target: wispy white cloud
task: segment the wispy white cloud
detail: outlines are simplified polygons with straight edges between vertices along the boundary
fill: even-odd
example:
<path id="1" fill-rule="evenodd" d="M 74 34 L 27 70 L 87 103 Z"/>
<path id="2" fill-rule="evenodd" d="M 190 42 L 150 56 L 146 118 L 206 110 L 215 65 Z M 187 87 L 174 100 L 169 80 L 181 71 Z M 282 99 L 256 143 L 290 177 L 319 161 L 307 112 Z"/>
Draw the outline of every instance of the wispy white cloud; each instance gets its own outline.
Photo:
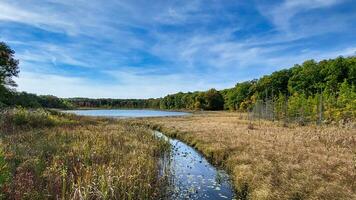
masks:
<path id="1" fill-rule="evenodd" d="M 239 76 L 240 70 L 233 71 L 232 69 L 228 74 L 221 75 L 221 73 L 209 74 L 193 74 L 188 71 L 181 73 L 160 74 L 157 71 L 149 69 L 135 69 L 131 67 L 126 67 L 119 70 L 103 71 L 107 76 L 114 78 L 114 81 L 109 84 L 100 84 L 87 78 L 76 76 L 71 76 L 57 75 L 49 73 L 23 71 L 17 81 L 19 86 L 18 90 L 31 92 L 41 94 L 55 94 L 60 97 L 94 97 L 98 98 L 102 97 L 113 98 L 138 98 L 159 97 L 180 91 L 187 92 L 187 91 L 206 90 L 210 88 L 222 89 L 232 87 L 236 82 L 236 80 L 243 81 L 258 77 L 252 75 L 251 77 Z M 279 63 L 284 63 L 289 66 L 302 60 L 313 59 L 319 60 L 333 58 L 341 55 L 346 56 L 356 55 L 356 48 L 348 48 L 330 53 L 324 53 L 319 51 L 307 50 L 301 55 L 290 57 L 267 58 L 263 61 L 266 66 L 274 66 L 274 71 L 283 67 Z M 232 73 L 236 73 L 236 79 L 229 79 Z"/>
<path id="2" fill-rule="evenodd" d="M 307 59 L 320 59 L 349 54 L 354 51 L 355 41 L 351 41 L 347 44 L 335 42 L 333 46 L 315 42 L 308 44 L 309 39 L 331 33 L 355 31 L 352 27 L 356 14 L 336 12 L 326 15 L 312 15 L 317 12 L 324 12 L 349 0 L 285 0 L 280 3 L 255 1 L 254 4 L 250 2 L 237 2 L 232 0 L 216 1 L 193 0 L 189 1 L 152 1 L 137 0 L 105 1 L 63 0 L 59 1 L 51 0 L 36 1 L 2 0 L 0 4 L 0 40 L 4 40 L 14 47 L 21 62 L 22 71 L 19 81 L 19 89 L 44 94 L 50 93 L 61 96 L 78 96 L 135 97 L 155 97 L 178 91 L 205 90 L 211 87 L 219 88 L 232 86 L 238 81 L 250 79 L 283 67 L 291 66 Z M 111 81 L 95 82 L 89 80 L 101 80 L 92 74 L 107 74 Z M 12 28 L 7 24 L 26 24 L 25 28 Z M 60 85 L 55 85 L 55 81 L 62 81 Z M 272 25 L 272 28 L 262 28 L 268 25 Z M 142 90 L 139 95 L 133 93 Z M 31 27 L 37 28 L 33 33 Z M 66 77 L 62 74 L 72 74 Z M 71 71 L 71 66 L 76 69 Z"/>
<path id="3" fill-rule="evenodd" d="M 58 75 L 29 72 L 23 72 L 17 80 L 20 91 L 25 91 L 40 94 L 55 94 L 60 97 L 75 97 L 114 98 L 137 98 L 160 97 L 170 93 L 174 93 L 178 91 L 182 91 L 203 90 L 214 87 L 220 89 L 232 86 L 222 83 L 212 83 L 207 79 L 203 77 L 194 77 L 188 74 L 174 74 L 162 76 L 154 75 L 140 75 L 134 72 L 112 71 L 111 70 L 110 75 L 115 77 L 119 82 L 108 84 L 98 84 L 89 79 L 87 79 L 80 77 L 71 77 Z"/>
<path id="4" fill-rule="evenodd" d="M 344 0 L 284 0 L 284 2 L 280 4 L 270 6 L 272 5 L 265 6 L 267 5 L 260 6 L 260 8 L 261 12 L 269 18 L 271 19 L 271 20 L 278 29 L 283 31 L 287 31 L 289 30 L 291 25 L 290 22 L 293 17 L 297 14 L 301 12 L 304 12 L 319 8 L 323 8 L 331 6 L 342 2 Z"/>
<path id="5" fill-rule="evenodd" d="M 25 50 L 22 52 L 17 54 L 16 57 L 22 61 L 23 62 L 33 62 L 41 64 L 48 63 L 49 63 L 55 66 L 59 63 L 74 66 L 87 67 L 91 67 L 91 64 L 76 58 L 74 57 L 77 55 L 71 55 L 71 50 L 67 48 L 57 46 L 55 45 L 43 44 L 38 47 L 34 49 L 30 50 Z"/>
<path id="6" fill-rule="evenodd" d="M 0 3 L 0 21 L 8 21 L 22 23 L 53 31 L 65 31 L 65 30 L 69 33 L 74 33 L 75 25 L 71 22 L 67 20 L 61 19 L 60 16 L 57 16 L 49 10 L 45 8 L 41 7 L 37 8 L 38 9 L 30 10 L 24 9 L 25 6 L 20 3 L 19 1 L 17 5 L 14 1 L 9 1 L 5 0 Z M 29 8 L 27 4 L 26 8 Z"/>

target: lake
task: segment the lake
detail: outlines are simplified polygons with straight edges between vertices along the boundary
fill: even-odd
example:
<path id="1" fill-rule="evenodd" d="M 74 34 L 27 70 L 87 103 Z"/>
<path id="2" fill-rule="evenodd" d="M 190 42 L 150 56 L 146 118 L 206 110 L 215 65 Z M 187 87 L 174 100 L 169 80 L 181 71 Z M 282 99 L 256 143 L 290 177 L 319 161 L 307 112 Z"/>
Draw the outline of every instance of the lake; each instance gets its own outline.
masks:
<path id="1" fill-rule="evenodd" d="M 184 112 L 176 112 L 170 111 L 154 110 L 134 109 L 97 109 L 93 110 L 69 110 L 64 112 L 71 113 L 83 116 L 87 116 L 106 117 L 129 118 L 140 117 L 154 117 L 175 116 L 180 116 L 187 115 L 190 113 Z"/>

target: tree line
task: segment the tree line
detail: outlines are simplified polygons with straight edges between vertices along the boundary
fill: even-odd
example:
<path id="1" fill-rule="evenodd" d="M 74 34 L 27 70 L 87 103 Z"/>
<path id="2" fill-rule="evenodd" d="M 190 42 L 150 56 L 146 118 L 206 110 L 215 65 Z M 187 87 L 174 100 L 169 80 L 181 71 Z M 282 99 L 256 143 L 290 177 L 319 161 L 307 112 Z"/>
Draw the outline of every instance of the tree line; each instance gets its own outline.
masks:
<path id="1" fill-rule="evenodd" d="M 297 64 L 290 68 L 281 70 L 257 79 L 236 84 L 234 88 L 225 89 L 220 91 L 213 89 L 205 92 L 179 93 L 168 95 L 162 99 L 160 104 L 162 109 L 197 109 L 210 110 L 253 111 L 265 118 L 282 119 L 286 118 L 294 120 L 312 121 L 319 120 L 346 120 L 355 119 L 356 115 L 356 91 L 355 87 L 356 75 L 356 56 L 346 58 L 340 57 L 335 59 L 323 60 L 319 62 L 312 60 L 305 61 L 302 65 Z"/>
<path id="2" fill-rule="evenodd" d="M 18 60 L 14 59 L 14 51 L 4 43 L 0 42 L 0 107 L 12 106 L 35 107 L 67 108 L 80 107 L 125 108 L 134 108 L 202 110 L 215 110 L 248 111 L 253 112 L 260 116 L 274 119 L 289 118 L 300 118 L 311 121 L 324 119 L 327 120 L 354 119 L 356 115 L 356 91 L 355 87 L 356 75 L 356 57 L 339 57 L 335 59 L 323 60 L 319 62 L 312 60 L 308 60 L 301 64 L 297 64 L 290 68 L 277 71 L 263 77 L 249 81 L 238 83 L 232 88 L 221 90 L 211 89 L 207 91 L 201 91 L 171 94 L 162 98 L 138 99 L 113 99 L 103 98 L 99 99 L 81 98 L 59 98 L 50 95 L 44 96 L 40 96 L 23 92 L 17 92 L 13 89 L 16 85 L 12 78 L 17 76 L 19 72 L 18 64 Z"/>
<path id="3" fill-rule="evenodd" d="M 20 106 L 24 108 L 48 108 L 67 109 L 74 108 L 74 105 L 69 101 L 65 99 L 59 98 L 55 96 L 51 95 L 38 95 L 25 92 L 17 92 L 13 90 L 6 90 L 2 92 L 0 92 L 0 108 L 7 107 L 13 107 Z"/>
<path id="4" fill-rule="evenodd" d="M 160 99 L 156 99 L 152 98 L 148 99 L 120 99 L 102 98 L 98 99 L 84 98 L 67 98 L 69 99 L 64 99 L 69 102 L 74 106 L 80 108 L 90 107 L 97 108 L 97 107 L 102 108 L 126 108 L 131 109 L 135 108 L 144 109 L 159 109 L 160 107 Z"/>

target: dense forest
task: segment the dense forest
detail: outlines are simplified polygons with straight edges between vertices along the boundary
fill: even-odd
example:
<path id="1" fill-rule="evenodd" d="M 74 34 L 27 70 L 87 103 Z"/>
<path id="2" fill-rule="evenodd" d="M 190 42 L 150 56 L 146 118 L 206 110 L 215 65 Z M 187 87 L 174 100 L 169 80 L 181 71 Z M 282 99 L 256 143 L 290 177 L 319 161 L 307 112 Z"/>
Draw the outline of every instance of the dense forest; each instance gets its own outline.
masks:
<path id="1" fill-rule="evenodd" d="M 355 87 L 356 77 L 356 57 L 339 57 L 335 59 L 325 60 L 318 62 L 311 60 L 306 61 L 300 65 L 298 64 L 288 69 L 281 70 L 254 80 L 239 83 L 233 88 L 221 90 L 212 89 L 202 92 L 194 92 L 170 94 L 162 98 L 152 99 L 117 99 L 59 98 L 50 95 L 40 96 L 23 92 L 17 92 L 13 89 L 16 85 L 12 78 L 19 74 L 18 60 L 14 59 L 14 51 L 8 47 L 5 43 L 0 43 L 0 107 L 16 106 L 29 107 L 38 107 L 61 108 L 67 109 L 71 108 L 80 107 L 123 108 L 134 108 L 171 109 L 178 110 L 182 109 L 189 110 L 212 110 L 249 111 L 266 118 L 281 119 L 287 118 L 294 119 L 302 119 L 306 121 L 325 120 L 344 120 L 351 119 L 356 117 L 356 91 Z"/>
<path id="2" fill-rule="evenodd" d="M 356 79 L 356 57 L 347 57 L 349 58 L 337 57 L 339 58 L 317 62 L 313 60 L 309 60 L 300 65 L 296 65 L 288 69 L 284 69 L 265 76 L 259 79 L 238 83 L 234 88 L 217 91 L 213 89 L 205 92 L 181 93 L 166 96 L 161 100 L 160 109 L 178 109 L 229 110 L 248 111 L 256 113 L 261 117 L 275 119 L 289 119 L 307 121 L 327 120 L 331 121 L 338 120 L 349 120 L 356 117 L 356 91 L 355 87 Z"/>
<path id="3" fill-rule="evenodd" d="M 160 99 L 153 99 L 155 98 L 147 99 L 117 99 L 103 98 L 99 99 L 81 98 L 69 98 L 64 100 L 69 103 L 73 106 L 81 108 L 90 107 L 112 108 L 125 108 L 132 109 L 130 108 L 151 109 L 159 109 L 160 107 Z"/>
<path id="4" fill-rule="evenodd" d="M 20 106 L 26 108 L 52 108 L 65 109 L 69 109 L 74 107 L 68 100 L 59 98 L 55 96 L 51 95 L 38 95 L 25 92 L 18 92 L 11 90 L 6 90 L 2 92 L 1 91 L 0 102 L 0 108 L 3 107 L 11 107 Z"/>
<path id="5" fill-rule="evenodd" d="M 311 60 L 305 62 L 301 65 L 296 65 L 289 69 L 280 70 L 256 80 L 248 81 L 236 84 L 234 88 L 217 91 L 213 89 L 206 92 L 180 93 L 169 95 L 163 98 L 161 102 L 161 108 L 174 109 L 199 109 L 218 110 L 223 108 L 227 110 L 238 110 L 245 111 L 253 106 L 257 100 L 277 99 L 282 96 L 287 97 L 301 96 L 306 99 L 322 93 L 328 96 L 332 96 L 336 98 L 345 90 L 349 91 L 350 95 L 354 95 L 355 89 L 354 87 L 356 79 L 356 57 L 352 57 L 346 58 L 340 57 L 336 59 L 326 60 L 318 62 Z M 207 106 L 211 103 L 215 104 L 213 107 Z M 219 101 L 218 98 L 223 98 L 223 101 Z"/>

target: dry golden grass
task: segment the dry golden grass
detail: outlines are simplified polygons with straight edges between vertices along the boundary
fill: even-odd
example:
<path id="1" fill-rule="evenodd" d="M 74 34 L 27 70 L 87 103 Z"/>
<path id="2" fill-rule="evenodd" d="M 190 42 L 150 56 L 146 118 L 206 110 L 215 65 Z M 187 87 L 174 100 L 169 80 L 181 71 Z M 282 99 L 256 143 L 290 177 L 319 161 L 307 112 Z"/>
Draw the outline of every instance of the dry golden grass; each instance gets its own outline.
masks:
<path id="1" fill-rule="evenodd" d="M 28 120 L 21 120 L 22 124 L 26 121 L 26 126 L 17 127 L 6 124 L 5 129 L 0 129 L 0 199 L 134 199 L 157 199 L 163 187 L 161 180 L 158 176 L 159 172 L 158 160 L 160 156 L 167 148 L 166 142 L 161 141 L 152 135 L 151 131 L 146 128 L 118 121 L 101 119 L 69 117 L 71 123 L 67 123 L 66 116 L 58 117 L 46 114 L 42 112 L 31 114 L 31 119 L 39 115 L 60 120 L 64 119 L 64 123 L 50 123 L 51 126 L 40 126 L 32 127 Z M 7 123 L 11 123 L 12 118 L 8 117 Z"/>
<path id="2" fill-rule="evenodd" d="M 170 135 L 181 139 L 195 147 L 217 164 L 222 165 L 231 174 L 237 193 L 241 196 L 247 190 L 249 199 L 356 199 L 356 134 L 355 129 L 349 128 L 308 126 L 302 127 L 298 126 L 284 127 L 275 122 L 257 121 L 250 123 L 242 114 L 223 112 L 205 112 L 183 117 L 169 117 L 148 119 L 145 123 Z"/>

